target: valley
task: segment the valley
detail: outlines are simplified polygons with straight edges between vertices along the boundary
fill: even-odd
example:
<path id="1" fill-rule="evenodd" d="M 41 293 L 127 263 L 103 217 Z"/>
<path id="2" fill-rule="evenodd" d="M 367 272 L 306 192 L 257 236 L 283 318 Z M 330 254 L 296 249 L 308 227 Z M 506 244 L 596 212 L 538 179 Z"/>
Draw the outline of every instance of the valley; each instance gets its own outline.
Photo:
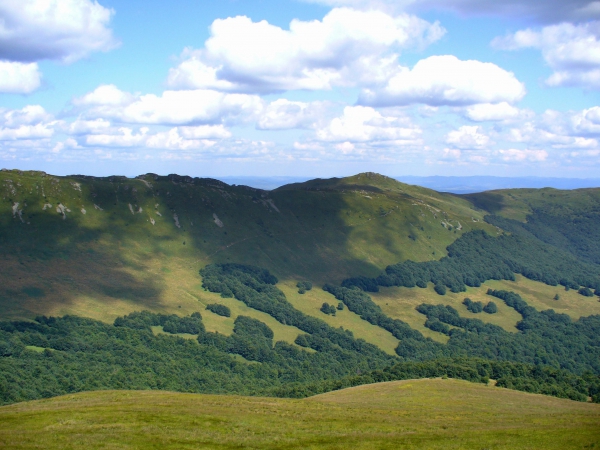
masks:
<path id="1" fill-rule="evenodd" d="M 442 404 L 480 402 L 503 409 L 503 419 L 514 425 L 511 395 L 550 396 L 585 402 L 600 402 L 600 300 L 599 228 L 600 191 L 512 190 L 463 195 L 443 194 L 368 172 L 343 179 L 313 180 L 268 191 L 179 175 L 97 178 L 81 176 L 57 177 L 38 172 L 0 171 L 0 396 L 5 404 L 69 394 L 106 410 L 119 389 L 130 390 L 134 402 L 188 402 L 186 395 L 153 391 L 177 391 L 254 397 L 221 397 L 219 410 L 266 396 L 289 416 L 310 422 L 315 401 L 342 423 L 358 412 L 338 404 L 343 391 L 384 400 L 388 384 L 416 378 L 422 397 L 443 395 Z M 433 417 L 464 417 L 446 428 L 415 422 L 399 434 L 384 430 L 360 435 L 365 448 L 426 443 L 421 448 L 436 448 L 450 428 L 465 446 L 476 445 L 465 429 L 473 417 L 448 410 Z M 522 424 L 537 446 L 563 441 L 547 438 L 557 419 L 544 416 Z M 283 427 L 282 431 L 260 431 L 267 437 L 309 449 L 308 441 Z M 211 442 L 220 432 L 191 436 L 174 425 L 184 442 Z M 486 422 L 481 446 L 507 435 Z M 325 427 L 314 447 L 337 448 Z M 137 419 L 126 412 L 124 429 L 138 429 Z M 512 448 L 521 448 L 525 431 L 515 431 Z M 348 433 L 335 425 L 333 434 L 342 443 Z M 577 417 L 573 426 L 586 428 L 586 415 Z M 248 438 L 243 432 L 230 442 L 233 447 Z M 438 429 L 428 441 L 420 435 L 424 430 Z M 593 442 L 597 435 L 587 430 L 580 436 Z M 309 398 L 298 403 L 276 397 Z M 85 430 L 84 421 L 72 429 Z M 491 302 L 494 309 L 481 311 Z"/>

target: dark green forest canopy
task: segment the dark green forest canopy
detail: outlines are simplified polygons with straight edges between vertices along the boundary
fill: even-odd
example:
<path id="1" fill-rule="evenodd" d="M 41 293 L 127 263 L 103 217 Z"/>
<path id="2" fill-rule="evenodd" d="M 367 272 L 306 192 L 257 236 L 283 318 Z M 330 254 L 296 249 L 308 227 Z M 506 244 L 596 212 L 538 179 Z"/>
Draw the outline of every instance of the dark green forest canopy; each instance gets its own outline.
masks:
<path id="1" fill-rule="evenodd" d="M 408 261 L 388 266 L 383 274 L 375 278 L 355 277 L 344 280 L 341 286 L 348 287 L 356 286 L 365 291 L 377 292 L 379 286 L 426 287 L 430 282 L 438 286 L 446 286 L 453 292 L 462 292 L 469 286 L 476 287 L 488 280 L 515 280 L 515 274 L 521 274 L 527 278 L 554 286 L 559 284 L 572 288 L 583 286 L 595 289 L 600 288 L 600 266 L 578 259 L 572 254 L 538 240 L 527 231 L 521 228 L 504 226 L 513 233 L 493 238 L 484 231 L 475 231 L 464 234 L 447 248 L 448 256 L 436 261 L 418 262 Z M 512 225 L 513 221 L 496 217 L 492 221 L 499 223 L 505 221 Z"/>
<path id="2" fill-rule="evenodd" d="M 200 331 L 198 342 L 169 335 L 153 335 L 149 327 L 162 323 L 176 323 L 177 319 L 162 315 L 142 312 L 125 316 L 112 325 L 71 316 L 60 318 L 39 317 L 36 322 L 0 322 L 0 403 L 10 403 L 88 390 L 111 389 L 160 389 L 187 392 L 303 397 L 341 388 L 376 382 L 428 377 L 450 377 L 485 383 L 490 379 L 496 379 L 499 386 L 584 401 L 589 396 L 600 402 L 600 377 L 589 372 L 579 376 L 568 371 L 537 365 L 472 358 L 444 358 L 420 362 L 401 362 L 389 360 L 376 369 L 357 370 L 356 361 L 362 357 L 354 351 L 355 359 L 348 360 L 348 355 L 335 346 L 326 346 L 311 354 L 281 342 L 272 343 L 272 331 L 264 324 L 252 318 L 238 316 L 233 335 L 229 337 Z M 237 361 L 231 353 L 242 354 L 260 361 L 252 364 Z M 188 323 L 193 318 L 183 317 L 181 323 Z"/>

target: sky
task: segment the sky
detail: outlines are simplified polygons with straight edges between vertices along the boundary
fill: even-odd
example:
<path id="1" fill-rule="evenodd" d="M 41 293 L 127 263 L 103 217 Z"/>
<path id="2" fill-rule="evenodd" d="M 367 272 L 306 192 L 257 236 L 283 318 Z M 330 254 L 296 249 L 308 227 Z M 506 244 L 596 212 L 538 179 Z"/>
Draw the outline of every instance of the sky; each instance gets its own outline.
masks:
<path id="1" fill-rule="evenodd" d="M 0 168 L 38 170 L 58 175 L 79 174 L 102 176 L 176 173 L 194 176 L 280 176 L 333 177 L 371 171 L 391 176 L 519 176 L 600 178 L 600 1 L 565 0 L 222 0 L 218 2 L 199 0 L 0 0 Z"/>

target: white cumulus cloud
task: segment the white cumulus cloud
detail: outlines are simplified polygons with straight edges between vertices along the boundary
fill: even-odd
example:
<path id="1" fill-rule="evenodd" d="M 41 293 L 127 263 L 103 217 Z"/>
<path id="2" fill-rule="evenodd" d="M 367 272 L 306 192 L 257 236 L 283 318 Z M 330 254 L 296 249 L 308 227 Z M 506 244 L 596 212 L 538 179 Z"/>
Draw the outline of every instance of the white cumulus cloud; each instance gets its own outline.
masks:
<path id="1" fill-rule="evenodd" d="M 82 141 L 87 147 L 114 147 L 125 148 L 129 147 L 178 150 L 191 150 L 212 147 L 217 142 L 231 137 L 231 132 L 222 125 L 204 125 L 192 127 L 175 127 L 163 132 L 151 132 L 148 127 L 143 127 L 136 131 L 129 127 L 120 127 L 114 130 L 107 130 L 103 133 L 91 134 L 86 135 Z"/>
<path id="2" fill-rule="evenodd" d="M 465 115 L 470 119 L 477 122 L 486 121 L 498 121 L 514 119 L 524 115 L 530 115 L 530 112 L 521 110 L 518 108 L 513 106 L 506 102 L 502 102 L 496 104 L 484 103 L 473 105 L 465 109 Z"/>
<path id="3" fill-rule="evenodd" d="M 95 134 L 104 132 L 111 127 L 111 123 L 104 119 L 86 120 L 78 119 L 68 124 L 63 127 L 66 132 L 70 134 L 75 135 Z"/>
<path id="4" fill-rule="evenodd" d="M 0 140 L 24 140 L 48 138 L 54 134 L 54 129 L 44 124 L 38 124 L 34 125 L 22 125 L 16 128 L 0 128 Z"/>
<path id="5" fill-rule="evenodd" d="M 323 141 L 346 142 L 350 143 L 355 142 L 391 141 L 395 143 L 406 142 L 413 143 L 421 138 L 422 130 L 405 117 L 384 116 L 379 112 L 371 107 L 357 106 L 352 107 L 348 106 L 344 108 L 342 116 L 333 119 L 324 127 L 317 130 L 315 134 L 317 140 Z"/>
<path id="6" fill-rule="evenodd" d="M 39 88 L 41 84 L 41 74 L 39 71 L 37 63 L 25 63 L 6 61 L 0 60 L 0 93 L 28 94 Z"/>
<path id="7" fill-rule="evenodd" d="M 35 140 L 53 137 L 55 131 L 54 126 L 58 123 L 54 119 L 52 115 L 48 114 L 41 105 L 28 105 L 21 109 L 17 110 L 0 110 L 0 141 Z"/>
<path id="8" fill-rule="evenodd" d="M 53 116 L 45 111 L 43 107 L 39 105 L 28 105 L 18 110 L 0 110 L 0 123 L 8 127 L 15 127 L 21 125 L 26 125 L 37 124 L 45 121 L 49 121 L 53 119 Z"/>
<path id="9" fill-rule="evenodd" d="M 446 137 L 446 142 L 456 148 L 461 149 L 482 149 L 486 147 L 490 144 L 490 137 L 485 134 L 480 126 L 463 126 L 456 130 L 449 132 Z"/>
<path id="10" fill-rule="evenodd" d="M 360 83 L 381 82 L 391 75 L 396 65 L 397 52 L 406 47 L 423 47 L 439 39 L 446 32 L 437 22 L 432 24 L 417 17 L 403 13 L 395 16 L 377 10 L 361 11 L 348 8 L 335 8 L 321 20 L 303 21 L 295 19 L 290 24 L 289 31 L 263 21 L 253 22 L 248 17 L 240 16 L 215 20 L 211 27 L 211 36 L 200 50 L 187 49 L 182 56 L 184 60 L 176 67 L 170 70 L 167 82 L 170 87 L 181 89 L 199 88 L 243 92 L 271 92 L 302 89 L 311 90 L 331 89 L 335 86 L 351 86 Z"/>
<path id="11" fill-rule="evenodd" d="M 374 106 L 387 106 L 420 103 L 436 106 L 445 105 L 463 106 L 481 103 L 513 103 L 519 101 L 525 94 L 525 87 L 512 73 L 505 70 L 492 63 L 486 63 L 474 60 L 463 61 L 451 55 L 430 56 L 418 62 L 412 69 L 402 68 L 397 74 L 390 78 L 385 86 L 377 90 L 365 89 L 361 95 L 359 103 Z"/>
<path id="12" fill-rule="evenodd" d="M 69 63 L 87 56 L 92 52 L 110 50 L 116 46 L 116 42 L 109 27 L 113 11 L 92 0 L 3 0 L 0 4 L 0 59 L 12 61 L 31 62 L 47 59 L 59 60 Z"/>
<path id="13" fill-rule="evenodd" d="M 600 107 L 596 106 L 588 109 L 585 109 L 579 113 L 574 114 L 572 118 L 573 127 L 576 131 L 585 135 L 596 135 L 600 136 Z"/>
<path id="14" fill-rule="evenodd" d="M 278 130 L 298 128 L 309 128 L 321 119 L 328 105 L 327 102 L 306 102 L 292 101 L 285 99 L 277 99 L 266 106 L 257 123 L 257 128 L 267 130 Z"/>
<path id="15" fill-rule="evenodd" d="M 244 122 L 256 117 L 264 107 L 264 101 L 259 97 L 254 95 L 221 93 L 213 90 L 199 90 L 165 91 L 159 96 L 153 94 L 135 95 L 121 91 L 113 85 L 104 85 L 80 98 L 73 99 L 73 103 L 78 111 L 87 119 L 105 118 L 112 119 L 126 123 L 175 125 L 189 125 L 212 124 L 223 122 Z"/>
<path id="16" fill-rule="evenodd" d="M 502 160 L 509 162 L 513 161 L 516 162 L 530 161 L 533 162 L 540 162 L 545 161 L 548 157 L 547 151 L 543 150 L 532 150 L 524 149 L 526 150 L 516 149 L 508 149 L 504 150 L 498 150 Z"/>
<path id="17" fill-rule="evenodd" d="M 305 0 L 306 2 L 322 4 L 330 6 L 350 6 L 358 8 L 371 8 L 375 7 L 390 10 L 406 10 L 416 12 L 420 12 L 432 10 L 451 11 L 464 16 L 493 16 L 547 23 L 554 23 L 569 20 L 588 20 L 592 18 L 600 17 L 600 2 L 596 0 L 571 0 L 567 1 L 561 0 L 505 0 L 501 1 L 495 0 Z"/>
<path id="18" fill-rule="evenodd" d="M 507 50 L 516 50 L 526 48 L 535 48 L 541 50 L 544 60 L 555 72 L 545 81 L 548 86 L 579 86 L 590 89 L 600 89 L 600 21 L 593 21 L 580 24 L 565 23 L 544 27 L 538 31 L 530 29 L 522 30 L 512 34 L 494 39 L 491 44 L 497 48 Z"/>

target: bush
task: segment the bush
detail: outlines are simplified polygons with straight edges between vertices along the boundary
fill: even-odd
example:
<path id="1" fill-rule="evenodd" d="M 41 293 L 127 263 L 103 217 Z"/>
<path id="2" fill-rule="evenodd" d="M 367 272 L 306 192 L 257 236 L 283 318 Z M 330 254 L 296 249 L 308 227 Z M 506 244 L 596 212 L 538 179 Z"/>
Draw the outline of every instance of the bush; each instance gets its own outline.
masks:
<path id="1" fill-rule="evenodd" d="M 583 287 L 578 290 L 578 293 L 583 296 L 589 297 L 593 297 L 594 294 L 593 293 L 588 287 Z"/>
<path id="2" fill-rule="evenodd" d="M 483 309 L 483 311 L 489 314 L 493 314 L 497 313 L 497 306 L 494 302 L 490 301 Z"/>
<path id="3" fill-rule="evenodd" d="M 212 304 L 207 304 L 206 309 L 218 315 L 225 317 L 230 317 L 231 313 L 230 309 L 226 306 L 221 304 L 216 303 Z"/>
<path id="4" fill-rule="evenodd" d="M 434 287 L 435 292 L 439 294 L 440 295 L 445 295 L 447 290 L 446 291 L 446 286 L 445 286 L 441 284 L 436 284 Z"/>

